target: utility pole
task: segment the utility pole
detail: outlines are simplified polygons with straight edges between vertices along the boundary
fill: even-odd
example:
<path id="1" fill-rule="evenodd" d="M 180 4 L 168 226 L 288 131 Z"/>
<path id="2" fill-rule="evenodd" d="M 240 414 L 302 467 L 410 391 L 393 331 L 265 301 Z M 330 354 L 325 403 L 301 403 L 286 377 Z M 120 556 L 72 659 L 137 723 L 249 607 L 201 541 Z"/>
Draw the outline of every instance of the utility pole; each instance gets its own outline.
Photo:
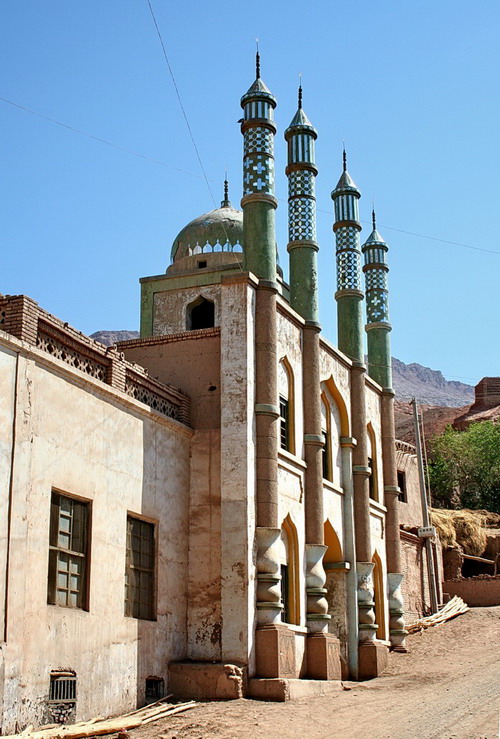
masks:
<path id="1" fill-rule="evenodd" d="M 425 540 L 429 587 L 432 612 L 435 613 L 438 611 L 438 599 L 436 583 L 436 571 L 434 559 L 434 553 L 431 540 L 435 535 L 435 529 L 431 525 L 429 517 L 428 505 L 426 492 L 422 452 L 420 432 L 418 417 L 418 405 L 415 397 L 411 402 L 413 406 L 413 411 L 418 470 L 422 509 L 423 521 L 423 526 L 419 531 L 419 536 Z"/>

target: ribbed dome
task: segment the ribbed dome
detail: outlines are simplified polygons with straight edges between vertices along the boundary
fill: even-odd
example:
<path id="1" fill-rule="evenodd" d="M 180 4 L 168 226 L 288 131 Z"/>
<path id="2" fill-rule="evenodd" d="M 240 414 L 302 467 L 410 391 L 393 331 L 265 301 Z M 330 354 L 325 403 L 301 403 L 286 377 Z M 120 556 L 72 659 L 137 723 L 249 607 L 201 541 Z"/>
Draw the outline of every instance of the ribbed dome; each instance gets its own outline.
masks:
<path id="1" fill-rule="evenodd" d="M 213 210 L 194 219 L 181 230 L 173 242 L 170 259 L 174 262 L 197 253 L 206 252 L 243 252 L 243 212 L 225 204 L 221 207 Z"/>

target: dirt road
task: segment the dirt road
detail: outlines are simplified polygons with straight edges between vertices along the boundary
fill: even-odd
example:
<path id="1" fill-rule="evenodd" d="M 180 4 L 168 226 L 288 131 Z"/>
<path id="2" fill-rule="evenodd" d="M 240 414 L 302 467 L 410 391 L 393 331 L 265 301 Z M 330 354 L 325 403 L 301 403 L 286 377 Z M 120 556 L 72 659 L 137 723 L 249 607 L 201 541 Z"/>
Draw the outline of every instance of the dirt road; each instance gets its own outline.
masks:
<path id="1" fill-rule="evenodd" d="M 344 683 L 346 688 L 327 698 L 317 698 L 286 703 L 268 703 L 246 700 L 202 704 L 190 711 L 131 732 L 132 739 L 272 739 L 362 739 L 497 739 L 499 734 L 500 684 L 500 606 L 474 609 L 443 625 L 409 637 L 408 644 L 410 651 L 407 655 L 391 654 L 387 671 L 378 679 L 361 683 Z"/>

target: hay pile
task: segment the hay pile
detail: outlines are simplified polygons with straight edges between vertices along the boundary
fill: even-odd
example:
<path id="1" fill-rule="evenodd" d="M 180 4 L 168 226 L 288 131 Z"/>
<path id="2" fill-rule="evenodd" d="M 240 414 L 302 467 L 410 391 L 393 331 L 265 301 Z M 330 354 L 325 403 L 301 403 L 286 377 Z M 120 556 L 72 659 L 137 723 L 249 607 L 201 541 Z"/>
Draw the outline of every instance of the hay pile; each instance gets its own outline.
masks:
<path id="1" fill-rule="evenodd" d="M 444 548 L 458 548 L 466 554 L 474 556 L 481 556 L 486 549 L 487 539 L 485 528 L 493 522 L 492 518 L 497 516 L 486 511 L 465 509 L 461 510 L 431 509 L 432 524 L 436 527 L 439 537 Z M 500 523 L 500 515 L 497 522 Z"/>

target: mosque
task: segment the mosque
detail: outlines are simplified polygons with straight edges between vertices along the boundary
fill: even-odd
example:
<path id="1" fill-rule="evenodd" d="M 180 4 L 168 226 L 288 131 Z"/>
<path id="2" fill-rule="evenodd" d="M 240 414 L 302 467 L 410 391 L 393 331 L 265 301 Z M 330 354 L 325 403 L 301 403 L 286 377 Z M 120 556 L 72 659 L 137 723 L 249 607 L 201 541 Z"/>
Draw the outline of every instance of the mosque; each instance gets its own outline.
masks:
<path id="1" fill-rule="evenodd" d="M 303 110 L 300 89 L 297 111 L 285 132 L 288 151 L 289 286 L 277 261 L 274 182 L 275 97 L 262 81 L 258 54 L 255 81 L 242 97 L 243 173 L 242 211 L 230 205 L 226 184 L 222 206 L 190 222 L 175 238 L 166 274 L 141 278 L 141 337 L 107 348 L 53 317 L 26 296 L 0 296 L 0 483 L 0 598 L 3 602 L 0 686 L 2 732 L 44 722 L 77 720 L 124 711 L 169 693 L 203 699 L 248 696 L 285 700 L 296 685 L 306 688 L 345 678 L 365 679 L 377 676 L 386 664 L 388 650 L 405 651 L 402 554 L 391 369 L 387 245 L 375 227 L 361 248 L 357 188 L 345 165 L 332 194 L 337 272 L 338 348 L 322 337 L 319 325 L 314 146 L 318 134 Z"/>

